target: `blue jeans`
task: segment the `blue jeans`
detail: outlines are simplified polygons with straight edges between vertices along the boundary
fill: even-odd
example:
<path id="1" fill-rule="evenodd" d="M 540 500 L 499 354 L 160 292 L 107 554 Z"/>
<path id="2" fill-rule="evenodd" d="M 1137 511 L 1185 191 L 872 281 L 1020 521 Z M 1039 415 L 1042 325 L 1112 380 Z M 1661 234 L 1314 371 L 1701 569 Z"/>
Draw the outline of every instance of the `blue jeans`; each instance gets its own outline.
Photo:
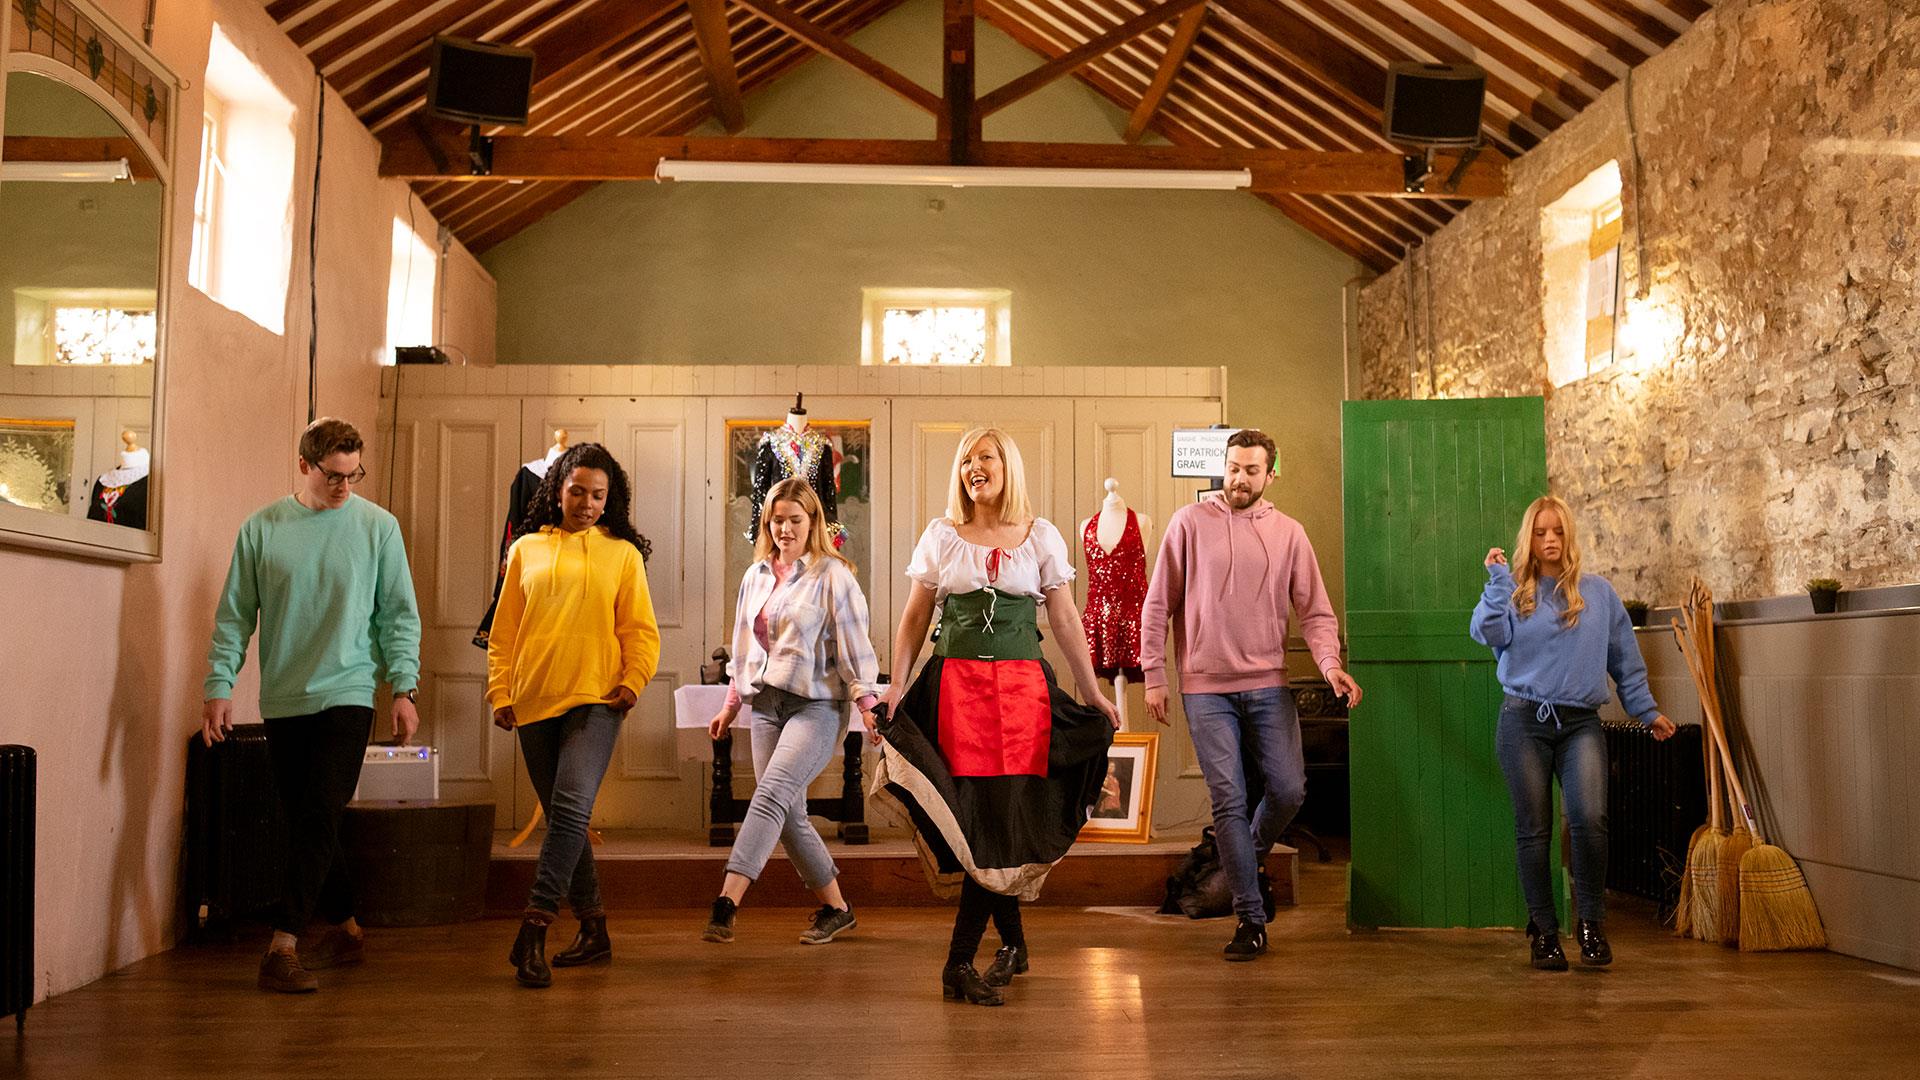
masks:
<path id="1" fill-rule="evenodd" d="M 528 907 L 556 914 L 563 897 L 577 915 L 601 914 L 602 902 L 587 831 L 599 787 L 610 763 L 623 716 L 605 704 L 581 705 L 552 718 L 519 726 L 517 731 L 528 773 L 548 819 Z"/>
<path id="2" fill-rule="evenodd" d="M 1609 766 L 1605 737 L 1597 711 L 1574 706 L 1549 706 L 1508 695 L 1503 704 L 1496 731 L 1495 750 L 1509 788 L 1515 819 L 1518 872 L 1526 907 L 1536 927 L 1548 933 L 1558 933 L 1550 853 L 1554 821 L 1551 783 L 1558 776 L 1570 835 L 1577 918 L 1598 922 L 1605 918 L 1604 893 L 1608 854 L 1607 781 Z"/>
<path id="3" fill-rule="evenodd" d="M 819 890 L 837 878 L 838 870 L 807 812 L 807 788 L 830 763 L 843 737 L 841 702 L 808 699 L 768 686 L 754 694 L 749 723 L 749 734 L 757 784 L 725 869 L 756 881 L 769 859 L 776 839 L 782 844 L 807 889 Z"/>
<path id="4" fill-rule="evenodd" d="M 1305 801 L 1305 777 L 1300 728 L 1291 692 L 1283 686 L 1223 694 L 1191 693 L 1182 694 L 1189 730 L 1210 793 L 1219 858 L 1231 888 L 1237 917 L 1264 926 L 1265 914 L 1258 888 L 1258 868 Z M 1249 815 L 1249 783 L 1265 788 Z M 1256 777 L 1247 776 L 1248 765 L 1259 771 Z"/>

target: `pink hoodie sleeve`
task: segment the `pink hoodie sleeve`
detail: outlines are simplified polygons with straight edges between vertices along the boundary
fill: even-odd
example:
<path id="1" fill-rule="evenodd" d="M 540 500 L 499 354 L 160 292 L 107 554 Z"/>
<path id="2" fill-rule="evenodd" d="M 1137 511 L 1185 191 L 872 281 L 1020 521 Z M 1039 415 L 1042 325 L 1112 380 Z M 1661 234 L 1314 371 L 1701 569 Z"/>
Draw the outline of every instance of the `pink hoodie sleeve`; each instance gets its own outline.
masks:
<path id="1" fill-rule="evenodd" d="M 1175 512 L 1164 531 L 1142 612 L 1140 657 L 1145 685 L 1148 689 L 1167 686 L 1167 643 L 1169 619 L 1178 616 L 1178 604 L 1185 591 L 1186 520 L 1183 514 Z"/>
<path id="2" fill-rule="evenodd" d="M 1289 581 L 1290 601 L 1300 625 L 1300 632 L 1323 676 L 1330 670 L 1342 666 L 1338 623 L 1310 541 L 1296 522 L 1291 552 Z"/>

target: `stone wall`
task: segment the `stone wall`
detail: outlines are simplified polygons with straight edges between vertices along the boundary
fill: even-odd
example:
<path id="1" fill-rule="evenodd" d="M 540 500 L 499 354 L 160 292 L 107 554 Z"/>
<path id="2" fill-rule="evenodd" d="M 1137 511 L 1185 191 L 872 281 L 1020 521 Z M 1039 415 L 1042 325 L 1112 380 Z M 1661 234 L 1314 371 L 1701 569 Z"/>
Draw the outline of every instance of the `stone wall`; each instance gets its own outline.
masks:
<path id="1" fill-rule="evenodd" d="M 1808 577 L 1832 576 L 1855 588 L 1920 580 L 1920 308 L 1913 261 L 1920 234 L 1920 6 L 1911 0 L 1725 0 L 1675 43 L 1634 72 L 1630 84 L 1640 163 L 1636 166 L 1623 82 L 1514 165 L 1509 198 L 1476 204 L 1360 296 L 1357 392 L 1366 398 L 1546 395 L 1550 484 L 1580 512 L 1588 567 L 1612 577 L 1624 595 L 1675 603 L 1697 570 L 1723 599 L 1798 592 Z M 1556 389 L 1547 386 L 1541 244 L 1543 208 L 1611 159 L 1624 176 L 1620 356 L 1612 368 Z"/>

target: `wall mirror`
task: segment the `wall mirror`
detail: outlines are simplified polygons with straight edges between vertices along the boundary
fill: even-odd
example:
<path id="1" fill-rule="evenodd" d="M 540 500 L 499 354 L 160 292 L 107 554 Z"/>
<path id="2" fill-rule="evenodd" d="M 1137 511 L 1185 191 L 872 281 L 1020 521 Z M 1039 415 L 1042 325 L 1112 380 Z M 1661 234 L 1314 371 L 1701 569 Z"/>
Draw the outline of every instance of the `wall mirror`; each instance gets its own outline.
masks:
<path id="1" fill-rule="evenodd" d="M 4 58 L 5 88 L 0 107 L 5 142 L 0 148 L 0 542 L 121 560 L 157 559 L 162 469 L 159 420 L 164 368 L 170 191 L 167 164 L 156 139 L 172 126 L 156 115 L 162 98 L 138 85 L 156 70 L 151 60 L 117 39 L 110 55 L 96 36 L 71 59 L 59 56 L 51 34 L 44 53 L 23 51 L 20 28 L 14 26 Z"/>

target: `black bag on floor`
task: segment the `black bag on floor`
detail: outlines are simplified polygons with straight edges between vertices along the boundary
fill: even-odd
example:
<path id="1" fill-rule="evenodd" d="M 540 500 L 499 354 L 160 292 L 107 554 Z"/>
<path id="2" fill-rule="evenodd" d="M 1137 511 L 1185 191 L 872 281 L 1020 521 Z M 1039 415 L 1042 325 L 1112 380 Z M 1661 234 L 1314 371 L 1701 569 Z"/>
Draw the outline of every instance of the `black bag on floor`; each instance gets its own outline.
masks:
<path id="1" fill-rule="evenodd" d="M 1191 919 L 1199 919 L 1225 916 L 1233 913 L 1233 898 L 1229 884 L 1219 859 L 1213 826 L 1204 827 L 1200 842 L 1192 848 L 1179 868 L 1167 880 L 1166 898 L 1158 913 L 1165 914 L 1184 914 Z"/>

